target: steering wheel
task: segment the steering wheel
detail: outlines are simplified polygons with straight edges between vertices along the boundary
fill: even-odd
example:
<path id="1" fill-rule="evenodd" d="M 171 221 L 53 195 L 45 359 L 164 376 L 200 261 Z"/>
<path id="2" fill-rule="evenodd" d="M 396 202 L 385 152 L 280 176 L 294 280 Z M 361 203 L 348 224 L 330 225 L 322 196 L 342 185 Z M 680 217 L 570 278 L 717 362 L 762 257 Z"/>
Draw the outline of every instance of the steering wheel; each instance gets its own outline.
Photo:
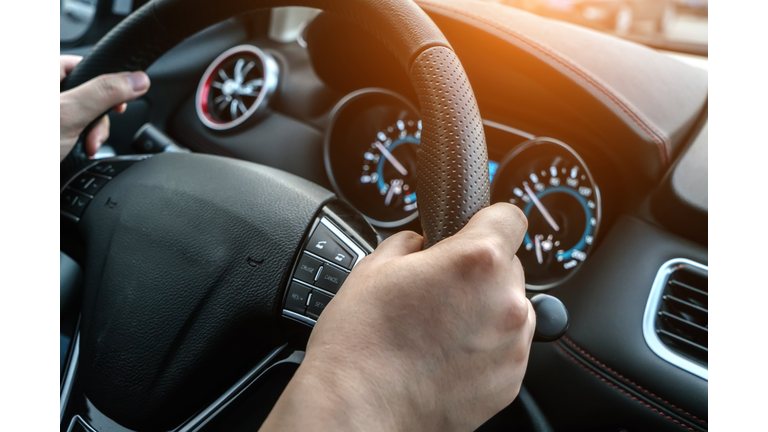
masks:
<path id="1" fill-rule="evenodd" d="M 84 247 L 84 293 L 81 315 L 77 380 L 85 396 L 101 413 L 133 429 L 173 428 L 200 408 L 223 383 L 231 384 L 232 370 L 239 370 L 252 352 L 251 346 L 274 346 L 284 336 L 290 310 L 283 306 L 297 264 L 312 235 L 327 227 L 339 247 L 357 256 L 348 269 L 376 246 L 355 212 L 339 205 L 332 192 L 296 176 L 258 164 L 207 155 L 175 153 L 96 163 L 86 159 L 80 142 L 62 164 L 63 193 L 79 194 L 78 179 L 93 174 L 102 183 L 97 192 L 82 194 L 87 206 L 69 218 Z M 252 10 L 291 5 L 315 7 L 343 15 L 380 39 L 395 55 L 409 75 L 420 104 L 423 126 L 418 158 L 418 196 L 425 248 L 459 231 L 475 213 L 490 203 L 487 150 L 477 103 L 464 70 L 443 34 L 423 11 L 410 0 L 156 0 L 144 5 L 106 35 L 61 84 L 65 91 L 101 74 L 145 69 L 160 56 L 188 36 L 212 24 Z"/>

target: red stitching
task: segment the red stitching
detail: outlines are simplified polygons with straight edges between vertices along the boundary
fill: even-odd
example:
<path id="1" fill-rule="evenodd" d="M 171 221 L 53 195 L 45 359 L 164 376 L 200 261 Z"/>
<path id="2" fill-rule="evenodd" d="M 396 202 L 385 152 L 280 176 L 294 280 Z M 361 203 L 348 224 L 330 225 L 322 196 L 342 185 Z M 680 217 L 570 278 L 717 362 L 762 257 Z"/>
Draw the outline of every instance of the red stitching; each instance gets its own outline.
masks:
<path id="1" fill-rule="evenodd" d="M 599 379 L 606 384 L 619 391 L 623 394 L 631 398 L 646 407 L 665 417 L 670 420 L 674 421 L 675 423 L 692 431 L 694 431 L 694 429 L 675 419 L 670 416 L 633 396 L 623 389 L 609 382 L 604 378 L 601 377 L 596 373 L 588 368 L 557 344 L 554 344 L 560 352 L 561 352 L 574 362 L 591 374 Z"/>
<path id="2" fill-rule="evenodd" d="M 578 75 L 607 97 L 639 126 L 656 144 L 660 152 L 661 161 L 663 166 L 667 166 L 667 157 L 671 157 L 669 144 L 665 135 L 658 130 L 646 119 L 632 108 L 630 104 L 620 96 L 609 91 L 608 86 L 596 77 L 581 69 L 576 65 L 571 63 L 563 57 L 559 57 L 559 54 L 552 52 L 535 42 L 499 23 L 494 22 L 467 12 L 462 10 L 455 9 L 423 0 L 418 0 L 418 2 L 440 9 L 456 13 L 476 20 L 480 22 L 491 26 L 516 38 L 550 57 L 573 72 Z M 647 127 L 654 131 L 656 135 L 645 128 Z"/>
<path id="3" fill-rule="evenodd" d="M 606 365 L 602 363 L 581 348 L 566 336 L 563 336 L 563 339 L 577 350 L 600 366 L 629 383 L 638 389 L 674 408 L 683 413 L 692 417 L 698 421 L 706 424 L 706 421 L 695 416 L 672 404 L 644 388 L 632 381 L 619 374 Z"/>

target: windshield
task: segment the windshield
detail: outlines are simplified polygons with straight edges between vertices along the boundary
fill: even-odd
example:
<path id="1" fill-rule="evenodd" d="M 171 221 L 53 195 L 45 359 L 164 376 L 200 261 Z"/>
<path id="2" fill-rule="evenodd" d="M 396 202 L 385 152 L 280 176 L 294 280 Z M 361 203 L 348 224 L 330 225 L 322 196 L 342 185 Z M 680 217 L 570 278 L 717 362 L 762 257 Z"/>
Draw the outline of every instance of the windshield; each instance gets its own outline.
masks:
<path id="1" fill-rule="evenodd" d="M 708 36 L 708 0 L 485 0 L 490 2 L 503 4 L 549 18 L 565 21 L 615 35 L 656 48 L 707 56 Z"/>

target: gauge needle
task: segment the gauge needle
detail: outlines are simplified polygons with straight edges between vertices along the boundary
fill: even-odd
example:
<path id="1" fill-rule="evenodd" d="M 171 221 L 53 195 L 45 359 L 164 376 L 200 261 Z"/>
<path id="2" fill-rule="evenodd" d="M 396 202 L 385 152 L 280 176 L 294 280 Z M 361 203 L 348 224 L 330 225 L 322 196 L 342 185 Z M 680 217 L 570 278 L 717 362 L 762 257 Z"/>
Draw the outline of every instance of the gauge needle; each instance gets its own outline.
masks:
<path id="1" fill-rule="evenodd" d="M 400 194 L 402 190 L 401 186 L 403 182 L 401 179 L 393 179 L 390 184 L 390 187 L 386 196 L 385 201 L 385 205 L 388 206 L 390 205 L 393 195 Z"/>
<path id="2" fill-rule="evenodd" d="M 527 182 L 523 182 L 524 189 L 541 213 L 545 219 L 553 229 L 557 232 L 559 231 L 559 227 L 548 211 L 540 201 L 535 194 L 531 189 Z"/>
<path id="3" fill-rule="evenodd" d="M 408 174 L 408 172 L 402 164 L 379 142 L 376 142 L 375 145 L 376 147 L 384 156 L 396 169 L 400 174 L 404 176 Z"/>
<path id="4" fill-rule="evenodd" d="M 541 235 L 536 235 L 534 238 L 535 243 L 535 247 L 536 257 L 539 264 L 543 264 L 543 259 L 541 243 Z"/>

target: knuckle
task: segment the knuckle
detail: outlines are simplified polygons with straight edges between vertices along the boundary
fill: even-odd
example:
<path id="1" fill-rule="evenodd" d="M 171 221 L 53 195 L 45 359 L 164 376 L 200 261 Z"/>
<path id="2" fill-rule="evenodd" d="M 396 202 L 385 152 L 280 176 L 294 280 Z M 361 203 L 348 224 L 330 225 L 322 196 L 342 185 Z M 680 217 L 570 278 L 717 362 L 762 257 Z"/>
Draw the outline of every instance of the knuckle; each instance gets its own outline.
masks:
<path id="1" fill-rule="evenodd" d="M 522 277 L 521 281 L 524 285 L 525 284 L 524 277 L 524 270 L 521 262 L 518 256 L 514 255 L 512 259 L 512 270 L 514 274 L 519 275 Z"/>
<path id="2" fill-rule="evenodd" d="M 514 296 L 507 310 L 507 324 L 509 329 L 521 329 L 525 327 L 529 320 L 529 313 L 530 303 L 524 295 Z"/>
<path id="3" fill-rule="evenodd" d="M 98 88 L 102 96 L 110 100 L 119 99 L 123 98 L 127 94 L 129 93 L 128 84 L 124 78 L 118 75 L 103 75 L 97 78 Z"/>
<path id="4" fill-rule="evenodd" d="M 523 365 L 527 363 L 530 352 L 530 344 L 526 343 L 515 344 L 515 346 L 510 354 L 510 359 L 512 362 L 512 364 Z"/>
<path id="5" fill-rule="evenodd" d="M 407 230 L 399 232 L 391 237 L 397 238 L 398 241 L 405 243 L 416 243 L 416 242 L 420 243 L 423 241 L 423 237 L 414 231 Z"/>
<path id="6" fill-rule="evenodd" d="M 377 251 L 381 250 L 381 251 L 405 249 L 410 250 L 420 248 L 423 243 L 422 237 L 413 231 L 401 231 L 389 237 L 382 242 L 376 250 Z"/>
<path id="7" fill-rule="evenodd" d="M 526 231 L 528 227 L 528 221 L 523 211 L 518 207 L 509 203 L 497 203 L 481 211 L 478 215 L 482 215 L 481 217 L 484 224 L 495 227 L 498 232 L 507 235 L 510 233 L 522 233 Z"/>
<path id="8" fill-rule="evenodd" d="M 459 259 L 469 268 L 485 270 L 491 269 L 498 266 L 503 261 L 503 250 L 497 239 L 492 238 L 484 238 L 480 240 L 475 240 L 467 244 L 459 255 Z"/>

